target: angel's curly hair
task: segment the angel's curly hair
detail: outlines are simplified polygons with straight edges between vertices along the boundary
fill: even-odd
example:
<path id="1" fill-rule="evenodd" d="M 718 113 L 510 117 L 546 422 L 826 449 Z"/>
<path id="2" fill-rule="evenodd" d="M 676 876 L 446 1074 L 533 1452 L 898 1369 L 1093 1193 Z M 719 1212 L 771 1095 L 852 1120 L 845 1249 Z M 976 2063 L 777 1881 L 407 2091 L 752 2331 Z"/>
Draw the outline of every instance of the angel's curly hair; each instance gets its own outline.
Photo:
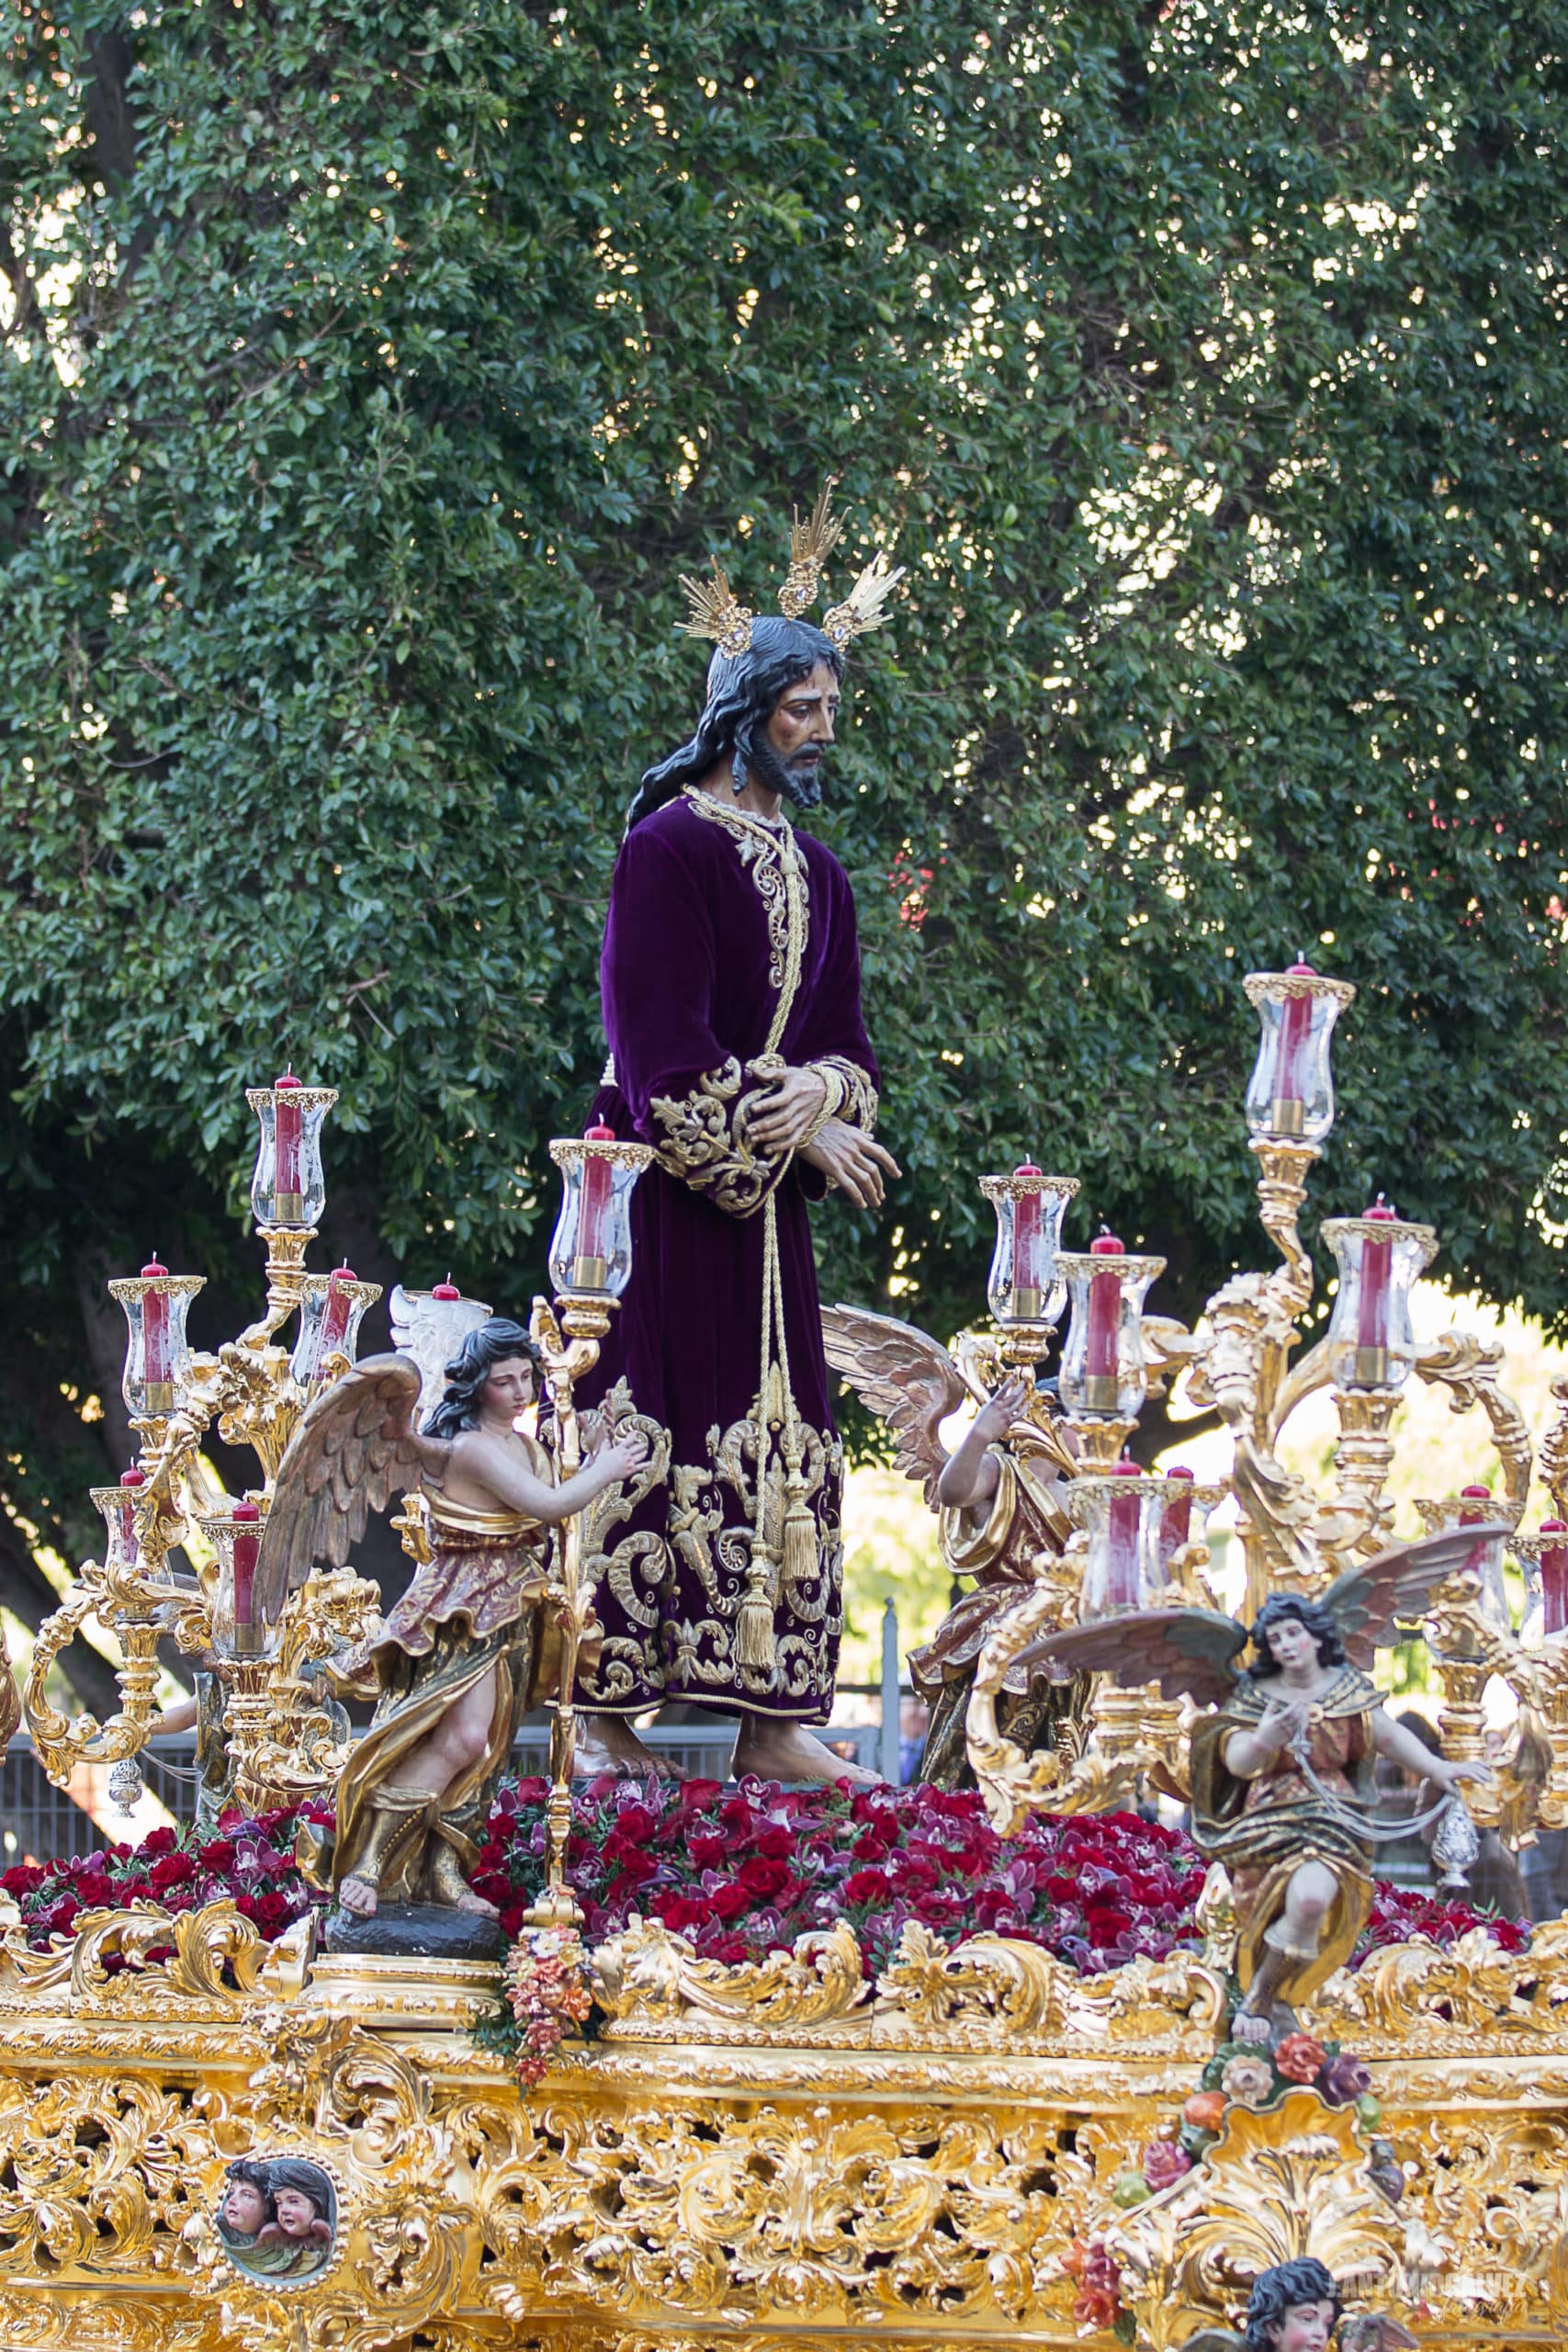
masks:
<path id="1" fill-rule="evenodd" d="M 1343 2311 L 1343 2299 L 1333 2277 L 1322 2261 L 1304 2256 L 1265 2270 L 1254 2284 L 1248 2306 L 1244 2342 L 1247 2352 L 1275 2352 L 1279 2331 L 1292 2309 L 1300 2305 L 1327 2301 L 1333 2304 L 1336 2324 Z"/>
<path id="2" fill-rule="evenodd" d="M 1318 1665 L 1331 1667 L 1346 1664 L 1347 1658 L 1338 1626 L 1329 1609 L 1301 1595 L 1283 1593 L 1271 1596 L 1264 1604 L 1249 1630 L 1256 1660 L 1249 1670 L 1254 1680 L 1267 1679 L 1281 1671 L 1266 1638 L 1272 1626 L 1288 1620 L 1298 1622 L 1317 1643 Z"/>
<path id="3" fill-rule="evenodd" d="M 421 1433 L 447 1440 L 477 1425 L 480 1391 L 498 1363 L 521 1356 L 532 1365 L 536 1386 L 542 1378 L 541 1355 L 525 1328 L 511 1318 L 493 1317 L 469 1333 L 445 1369 L 447 1384 L 442 1397 L 425 1418 Z"/>

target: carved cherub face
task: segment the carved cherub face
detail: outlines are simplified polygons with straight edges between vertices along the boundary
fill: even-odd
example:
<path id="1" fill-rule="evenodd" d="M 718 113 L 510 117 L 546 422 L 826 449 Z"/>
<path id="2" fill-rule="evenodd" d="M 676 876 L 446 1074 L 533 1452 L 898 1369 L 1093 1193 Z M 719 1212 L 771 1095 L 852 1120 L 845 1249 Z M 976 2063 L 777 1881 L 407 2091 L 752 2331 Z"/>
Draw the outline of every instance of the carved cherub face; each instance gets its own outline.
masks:
<path id="1" fill-rule="evenodd" d="M 1330 2301 L 1292 2304 L 1274 2335 L 1275 2352 L 1326 2352 L 1336 2324 L 1336 2307 Z"/>
<path id="2" fill-rule="evenodd" d="M 277 2222 L 286 2235 L 292 2237 L 306 2235 L 319 2217 L 316 2206 L 311 2198 L 301 2190 L 279 2187 L 276 2193 L 275 2203 Z"/>
<path id="3" fill-rule="evenodd" d="M 486 1419 L 513 1422 L 532 1402 L 535 1394 L 533 1367 L 526 1357 L 502 1358 L 491 1370 L 480 1393 L 481 1409 Z"/>
<path id="4" fill-rule="evenodd" d="M 265 2195 L 256 2184 L 241 2177 L 229 2180 L 223 2199 L 222 2215 L 229 2227 L 238 2233 L 253 2236 L 258 2233 L 267 2218 Z"/>

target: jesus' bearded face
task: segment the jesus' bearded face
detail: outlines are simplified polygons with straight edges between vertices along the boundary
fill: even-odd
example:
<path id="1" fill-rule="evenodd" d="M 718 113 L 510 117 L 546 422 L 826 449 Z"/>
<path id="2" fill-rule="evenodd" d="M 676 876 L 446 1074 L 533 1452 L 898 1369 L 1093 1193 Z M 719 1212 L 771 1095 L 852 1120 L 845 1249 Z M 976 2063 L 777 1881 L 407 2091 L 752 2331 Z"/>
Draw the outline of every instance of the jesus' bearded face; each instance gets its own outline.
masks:
<path id="1" fill-rule="evenodd" d="M 830 667 L 823 662 L 784 691 L 754 744 L 750 765 L 754 777 L 766 789 L 785 795 L 806 808 L 816 806 L 821 798 L 820 769 L 827 748 L 832 744 L 840 701 L 840 684 Z"/>

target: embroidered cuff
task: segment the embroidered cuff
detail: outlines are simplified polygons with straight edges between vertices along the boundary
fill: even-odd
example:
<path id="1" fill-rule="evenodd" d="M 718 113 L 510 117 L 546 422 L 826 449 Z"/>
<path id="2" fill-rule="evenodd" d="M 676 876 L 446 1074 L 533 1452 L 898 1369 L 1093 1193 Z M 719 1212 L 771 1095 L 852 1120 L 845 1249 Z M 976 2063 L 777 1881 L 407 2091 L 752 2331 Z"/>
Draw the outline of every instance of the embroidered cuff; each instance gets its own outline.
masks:
<path id="1" fill-rule="evenodd" d="M 831 1056 L 812 1062 L 808 1066 L 828 1080 L 830 1091 L 836 1083 L 840 1095 L 833 1110 L 825 1115 L 840 1117 L 869 1136 L 874 1134 L 878 1113 L 878 1095 L 867 1072 L 846 1057 Z"/>
<path id="2" fill-rule="evenodd" d="M 773 1080 L 741 1097 L 742 1069 L 733 1056 L 719 1069 L 703 1074 L 694 1091 L 682 1098 L 654 1098 L 649 1108 L 664 1137 L 656 1148 L 660 1164 L 728 1214 L 744 1219 L 762 1205 L 790 1163 L 788 1152 L 776 1159 L 750 1145 L 746 1134 L 746 1114 Z"/>

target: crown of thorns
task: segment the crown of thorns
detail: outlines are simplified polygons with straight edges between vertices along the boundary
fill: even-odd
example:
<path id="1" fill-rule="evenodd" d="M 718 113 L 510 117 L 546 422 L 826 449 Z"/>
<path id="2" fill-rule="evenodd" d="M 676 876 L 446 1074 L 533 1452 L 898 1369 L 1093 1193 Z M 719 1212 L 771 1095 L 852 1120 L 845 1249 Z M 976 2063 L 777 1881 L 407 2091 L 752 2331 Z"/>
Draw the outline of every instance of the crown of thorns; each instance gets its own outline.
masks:
<path id="1" fill-rule="evenodd" d="M 829 476 L 807 520 L 794 509 L 790 535 L 790 565 L 778 594 L 779 607 L 788 620 L 799 619 L 818 597 L 824 564 L 842 535 L 842 520 L 831 512 L 830 498 L 836 481 Z M 688 605 L 688 619 L 681 626 L 688 636 L 713 641 L 728 658 L 749 650 L 755 614 L 739 601 L 717 558 L 713 559 L 711 580 L 680 575 Z M 880 552 L 858 575 L 843 600 L 827 610 L 821 623 L 822 633 L 840 650 L 854 638 L 884 625 L 889 598 L 905 574 L 905 567 L 892 567 Z"/>

